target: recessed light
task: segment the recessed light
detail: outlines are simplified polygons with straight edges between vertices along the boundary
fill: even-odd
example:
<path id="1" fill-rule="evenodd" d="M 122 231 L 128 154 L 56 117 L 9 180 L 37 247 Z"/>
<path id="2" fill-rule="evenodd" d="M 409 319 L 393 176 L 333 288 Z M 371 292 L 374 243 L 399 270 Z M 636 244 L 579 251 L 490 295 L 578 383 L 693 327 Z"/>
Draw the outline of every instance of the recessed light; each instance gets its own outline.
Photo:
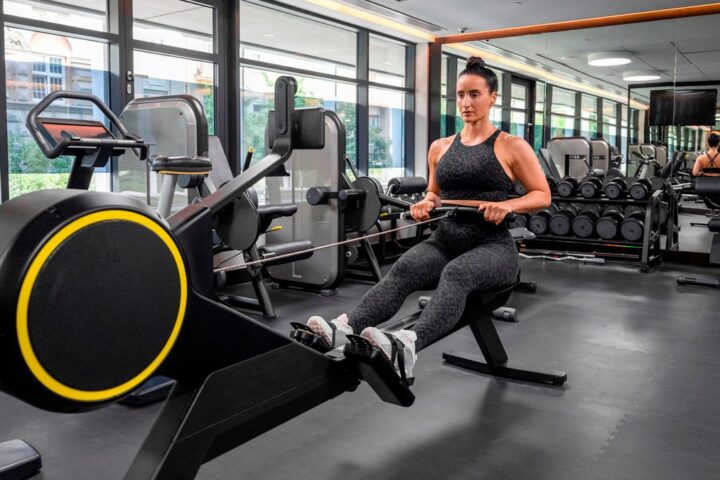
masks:
<path id="1" fill-rule="evenodd" d="M 628 71 L 623 73 L 622 77 L 624 81 L 649 81 L 661 79 L 661 75 L 656 72 L 650 71 Z"/>
<path id="2" fill-rule="evenodd" d="M 263 35 L 266 38 L 274 38 L 275 36 L 275 35 L 271 33 L 267 33 Z"/>
<path id="3" fill-rule="evenodd" d="M 623 65 L 631 63 L 631 59 L 627 53 L 623 52 L 595 52 L 588 55 L 588 64 L 592 66 L 614 66 Z"/>

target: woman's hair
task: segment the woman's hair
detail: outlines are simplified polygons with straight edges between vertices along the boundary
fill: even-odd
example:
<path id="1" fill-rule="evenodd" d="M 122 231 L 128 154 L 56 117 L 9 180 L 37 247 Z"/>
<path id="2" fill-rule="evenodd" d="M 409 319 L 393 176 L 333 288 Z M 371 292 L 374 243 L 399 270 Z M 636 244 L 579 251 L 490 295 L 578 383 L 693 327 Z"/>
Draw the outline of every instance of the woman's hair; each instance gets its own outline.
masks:
<path id="1" fill-rule="evenodd" d="M 713 148 L 717 147 L 720 143 L 720 132 L 713 131 L 708 135 L 707 140 L 708 145 Z"/>
<path id="2" fill-rule="evenodd" d="M 467 60 L 465 69 L 461 71 L 458 77 L 465 75 L 476 75 L 484 78 L 489 88 L 490 93 L 496 92 L 498 88 L 498 79 L 495 73 L 487 67 L 483 59 L 475 56 L 471 56 Z"/>

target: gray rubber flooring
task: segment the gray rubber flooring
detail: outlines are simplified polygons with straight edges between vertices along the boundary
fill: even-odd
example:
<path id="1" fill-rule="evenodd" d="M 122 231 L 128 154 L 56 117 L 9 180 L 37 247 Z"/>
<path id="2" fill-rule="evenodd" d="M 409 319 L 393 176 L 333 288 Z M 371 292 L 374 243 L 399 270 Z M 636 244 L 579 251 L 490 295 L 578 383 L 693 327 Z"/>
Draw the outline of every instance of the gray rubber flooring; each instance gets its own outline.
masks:
<path id="1" fill-rule="evenodd" d="M 537 294 L 513 293 L 510 305 L 520 309 L 519 324 L 496 323 L 512 362 L 540 370 L 565 370 L 569 378 L 564 388 L 543 387 L 492 378 L 444 365 L 440 353 L 451 350 L 473 352 L 477 349 L 469 330 L 462 330 L 422 351 L 416 369 L 415 406 L 405 409 L 380 402 L 367 385 L 324 404 L 203 466 L 198 479 L 369 479 L 720 479 L 720 298 L 718 289 L 675 285 L 675 276 L 689 272 L 720 276 L 720 270 L 664 265 L 650 274 L 639 273 L 635 264 L 617 263 L 601 266 L 524 260 L 522 277 L 539 283 Z M 0 439 L 23 438 L 40 450 L 45 464 L 40 479 L 121 479 L 161 406 L 135 410 L 118 405 L 82 415 L 65 415 L 43 412 L 0 393 Z M 295 291 L 271 291 L 281 320 L 272 323 L 281 330 L 291 320 L 303 321 L 311 314 L 336 314 L 347 310 L 369 286 L 347 283 L 337 296 L 326 298 Z M 401 312 L 412 310 L 412 297 Z"/>

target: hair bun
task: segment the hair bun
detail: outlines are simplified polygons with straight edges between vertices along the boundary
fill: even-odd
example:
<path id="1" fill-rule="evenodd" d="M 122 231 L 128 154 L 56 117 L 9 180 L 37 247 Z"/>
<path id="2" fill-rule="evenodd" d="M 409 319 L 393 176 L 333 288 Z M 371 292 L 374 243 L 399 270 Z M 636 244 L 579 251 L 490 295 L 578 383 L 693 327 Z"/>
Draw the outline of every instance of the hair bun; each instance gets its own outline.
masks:
<path id="1" fill-rule="evenodd" d="M 473 56 L 472 56 L 467 59 L 466 65 L 466 69 L 481 68 L 485 68 L 486 66 L 485 62 L 481 57 Z"/>

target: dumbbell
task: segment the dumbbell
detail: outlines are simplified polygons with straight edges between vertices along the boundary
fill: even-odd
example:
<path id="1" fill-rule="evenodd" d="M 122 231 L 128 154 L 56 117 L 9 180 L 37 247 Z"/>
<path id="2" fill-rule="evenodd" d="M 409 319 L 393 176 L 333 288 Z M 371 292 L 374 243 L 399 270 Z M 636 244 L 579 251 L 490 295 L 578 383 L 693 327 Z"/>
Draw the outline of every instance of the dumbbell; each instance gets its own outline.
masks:
<path id="1" fill-rule="evenodd" d="M 549 232 L 549 223 L 551 218 L 558 210 L 557 205 L 553 204 L 546 209 L 540 211 L 531 216 L 528 222 L 528 229 L 537 235 L 543 235 Z"/>
<path id="2" fill-rule="evenodd" d="M 623 238 L 628 241 L 636 242 L 642 238 L 644 231 L 645 211 L 643 208 L 636 206 L 630 206 L 625 209 L 625 217 L 621 224 L 620 231 Z"/>
<path id="3" fill-rule="evenodd" d="M 589 175 L 584 178 L 581 183 L 579 189 L 580 193 L 583 197 L 588 199 L 593 198 L 597 196 L 602 192 L 603 188 L 603 182 L 599 176 Z"/>
<path id="4" fill-rule="evenodd" d="M 528 215 L 516 215 L 514 219 L 513 220 L 508 222 L 508 227 L 512 229 L 513 228 L 526 228 L 528 224 L 530 216 Z"/>
<path id="5" fill-rule="evenodd" d="M 642 200 L 648 197 L 653 190 L 652 184 L 649 179 L 642 178 L 644 179 L 639 179 L 632 183 L 629 190 L 630 195 L 633 199 L 638 200 Z"/>
<path id="6" fill-rule="evenodd" d="M 620 231 L 620 227 L 625 217 L 620 207 L 614 206 L 609 206 L 602 210 L 602 215 L 595 225 L 595 229 L 599 237 L 605 240 L 610 240 L 616 238 Z"/>
<path id="7" fill-rule="evenodd" d="M 519 181 L 515 181 L 514 186 L 514 191 L 518 196 L 522 196 L 528 193 L 526 188 L 521 181 L 517 180 Z"/>
<path id="8" fill-rule="evenodd" d="M 551 193 L 555 193 L 557 192 L 558 184 L 559 183 L 557 179 L 551 176 L 546 176 L 546 180 L 550 189 Z"/>
<path id="9" fill-rule="evenodd" d="M 608 198 L 613 199 L 617 199 L 623 196 L 627 195 L 629 188 L 627 179 L 623 177 L 619 176 L 617 177 L 613 177 L 606 181 L 603 188 L 603 192 Z"/>
<path id="10" fill-rule="evenodd" d="M 558 184 L 557 188 L 557 192 L 560 196 L 565 198 L 574 196 L 578 189 L 580 185 L 578 180 L 573 177 L 564 177 Z"/>
<path id="11" fill-rule="evenodd" d="M 577 237 L 588 238 L 592 236 L 595 232 L 595 225 L 600 217 L 600 206 L 593 204 L 589 204 L 584 206 L 582 210 L 572 221 L 572 231 Z"/>
<path id="12" fill-rule="evenodd" d="M 571 231 L 573 219 L 579 214 L 579 210 L 575 205 L 569 204 L 552 216 L 550 220 L 550 230 L 552 234 L 563 236 L 568 235 Z"/>

